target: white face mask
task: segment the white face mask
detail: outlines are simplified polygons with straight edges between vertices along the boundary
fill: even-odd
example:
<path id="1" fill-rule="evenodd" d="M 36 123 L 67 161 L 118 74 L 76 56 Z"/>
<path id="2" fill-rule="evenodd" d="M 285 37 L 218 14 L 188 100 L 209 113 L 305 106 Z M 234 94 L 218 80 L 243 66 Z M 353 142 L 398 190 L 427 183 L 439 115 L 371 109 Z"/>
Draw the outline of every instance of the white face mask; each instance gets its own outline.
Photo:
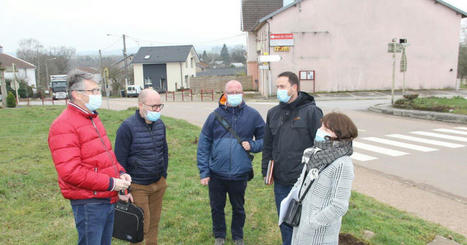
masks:
<path id="1" fill-rule="evenodd" d="M 98 95 L 88 95 L 89 97 L 89 102 L 84 105 L 91 111 L 94 111 L 101 107 L 102 101 L 102 97 L 99 93 Z"/>

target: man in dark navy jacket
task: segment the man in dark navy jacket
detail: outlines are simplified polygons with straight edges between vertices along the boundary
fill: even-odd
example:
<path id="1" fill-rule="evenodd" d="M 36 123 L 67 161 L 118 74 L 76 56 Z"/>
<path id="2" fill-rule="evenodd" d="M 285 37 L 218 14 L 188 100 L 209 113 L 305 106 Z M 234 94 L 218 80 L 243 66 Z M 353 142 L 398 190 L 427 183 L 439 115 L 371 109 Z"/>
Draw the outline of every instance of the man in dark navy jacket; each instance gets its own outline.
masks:
<path id="1" fill-rule="evenodd" d="M 119 162 L 132 177 L 131 192 L 135 204 L 144 210 L 144 236 L 146 244 L 157 244 L 158 226 L 161 214 L 162 206 L 162 199 L 167 187 L 166 181 L 168 162 L 168 150 L 166 138 L 166 128 L 160 117 L 160 111 L 164 108 L 160 96 L 154 89 L 144 89 L 140 94 L 138 100 L 138 109 L 135 114 L 124 121 L 121 125 L 117 132 L 115 147 L 115 153 Z"/>
<path id="2" fill-rule="evenodd" d="M 243 245 L 243 228 L 245 221 L 244 197 L 248 179 L 252 170 L 252 164 L 249 156 L 250 152 L 256 153 L 262 151 L 264 128 L 264 121 L 259 113 L 254 109 L 246 105 L 242 98 L 243 92 L 241 83 L 233 80 L 226 83 L 225 94 L 220 98 L 219 106 L 207 119 L 204 125 L 199 139 L 197 157 L 199 171 L 202 185 L 208 185 L 213 226 L 213 231 L 216 245 L 224 244 L 226 236 L 226 229 L 224 208 L 226 203 L 226 194 L 229 193 L 229 199 L 233 209 L 231 229 L 234 244 Z M 240 139 L 241 144 L 226 128 L 221 125 L 220 118 L 225 120 Z M 216 119 L 216 112 L 219 118 Z"/>

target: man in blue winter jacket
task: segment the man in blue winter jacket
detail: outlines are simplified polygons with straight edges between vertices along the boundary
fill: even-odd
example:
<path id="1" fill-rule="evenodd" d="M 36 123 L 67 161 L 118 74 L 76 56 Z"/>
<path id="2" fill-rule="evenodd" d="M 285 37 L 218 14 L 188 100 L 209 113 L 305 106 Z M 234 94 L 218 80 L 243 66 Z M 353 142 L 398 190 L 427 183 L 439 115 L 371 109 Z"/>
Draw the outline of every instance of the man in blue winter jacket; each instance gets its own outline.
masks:
<path id="1" fill-rule="evenodd" d="M 215 239 L 215 245 L 221 245 L 225 243 L 226 233 L 225 215 L 224 211 L 227 192 L 232 208 L 231 234 L 235 245 L 243 245 L 243 228 L 245 221 L 244 198 L 247 182 L 252 173 L 252 164 L 248 154 L 262 151 L 265 122 L 256 110 L 246 105 L 242 98 L 243 90 L 240 82 L 233 80 L 226 83 L 225 91 L 220 100 L 218 108 L 208 116 L 201 132 L 198 145 L 197 160 L 202 185 L 208 185 L 214 235 Z M 230 131 L 225 127 L 226 123 L 231 127 Z M 232 135 L 231 131 L 239 137 Z M 220 122 L 224 121 L 224 127 Z"/>

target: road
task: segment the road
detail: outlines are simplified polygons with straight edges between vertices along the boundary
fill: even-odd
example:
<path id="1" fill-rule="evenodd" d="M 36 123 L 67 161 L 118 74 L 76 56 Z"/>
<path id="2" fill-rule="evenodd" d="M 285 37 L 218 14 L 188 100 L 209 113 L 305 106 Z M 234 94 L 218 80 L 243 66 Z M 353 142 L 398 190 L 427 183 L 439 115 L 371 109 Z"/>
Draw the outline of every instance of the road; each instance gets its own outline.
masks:
<path id="1" fill-rule="evenodd" d="M 467 125 L 456 124 L 393 116 L 370 112 L 366 109 L 371 105 L 389 102 L 387 98 L 380 99 L 322 100 L 317 99 L 317 104 L 323 109 L 324 113 L 335 111 L 344 112 L 352 118 L 359 129 L 359 136 L 354 142 L 354 160 L 356 177 L 353 185 L 353 189 L 394 207 L 414 214 L 422 218 L 442 225 L 467 236 L 467 227 L 465 223 L 467 216 Z M 201 127 L 207 117 L 217 106 L 217 102 L 173 102 L 167 101 L 165 105 L 162 115 L 182 119 Z M 137 98 L 129 99 L 111 99 L 109 103 L 104 100 L 103 108 L 121 110 L 137 105 Z M 264 118 L 270 108 L 278 103 L 274 101 L 258 101 L 252 100 L 247 103 L 258 110 Z"/>

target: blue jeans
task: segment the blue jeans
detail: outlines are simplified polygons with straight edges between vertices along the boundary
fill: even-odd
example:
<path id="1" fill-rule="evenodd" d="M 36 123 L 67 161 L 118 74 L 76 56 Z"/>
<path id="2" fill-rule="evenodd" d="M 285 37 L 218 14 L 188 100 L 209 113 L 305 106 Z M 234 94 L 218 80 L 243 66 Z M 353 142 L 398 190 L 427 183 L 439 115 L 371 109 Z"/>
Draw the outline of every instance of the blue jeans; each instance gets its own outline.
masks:
<path id="1" fill-rule="evenodd" d="M 244 197 L 247 184 L 247 180 L 237 181 L 227 180 L 223 180 L 215 177 L 211 177 L 209 183 L 209 193 L 214 235 L 215 238 L 226 238 L 226 233 L 225 214 L 224 210 L 226 203 L 226 194 L 228 194 L 232 209 L 232 216 L 231 227 L 232 239 L 235 240 L 243 239 L 243 229 L 246 217 L 244 207 Z"/>
<path id="2" fill-rule="evenodd" d="M 72 208 L 75 220 L 75 224 L 78 232 L 78 245 L 110 245 L 111 243 L 113 230 L 114 216 L 114 204 L 106 203 L 84 203 L 86 204 L 72 205 Z"/>
<path id="3" fill-rule="evenodd" d="M 293 185 L 288 186 L 277 184 L 279 183 L 274 182 L 274 192 L 275 196 L 276 208 L 279 216 L 280 205 L 282 200 L 288 195 L 291 190 L 293 186 Z M 293 228 L 290 226 L 283 223 L 283 224 L 280 225 L 280 229 L 282 238 L 283 245 L 290 245 L 292 240 Z"/>

